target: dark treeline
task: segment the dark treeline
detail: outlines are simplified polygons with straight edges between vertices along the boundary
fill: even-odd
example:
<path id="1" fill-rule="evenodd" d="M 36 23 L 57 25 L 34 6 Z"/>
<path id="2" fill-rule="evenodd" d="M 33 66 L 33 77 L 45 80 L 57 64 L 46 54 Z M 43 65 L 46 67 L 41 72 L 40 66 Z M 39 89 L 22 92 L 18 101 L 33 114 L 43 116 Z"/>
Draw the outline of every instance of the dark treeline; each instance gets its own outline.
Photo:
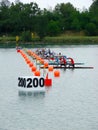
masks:
<path id="1" fill-rule="evenodd" d="M 41 38 L 45 37 L 46 36 L 56 36 L 60 34 L 64 33 L 67 31 L 71 31 L 78 32 L 82 31 L 86 34 L 85 35 L 95 36 L 98 35 L 98 0 L 93 0 L 93 2 L 89 9 L 88 10 L 86 9 L 82 11 L 82 12 L 77 9 L 70 3 L 65 3 L 57 4 L 53 10 L 45 9 L 45 8 L 42 10 L 39 8 L 37 3 L 32 2 L 28 4 L 24 4 L 18 0 L 17 1 L 16 3 L 11 3 L 7 0 L 2 0 L 0 4 L 0 35 L 11 35 L 13 36 L 18 35 L 22 35 L 22 33 L 32 32 L 33 33 L 37 35 Z"/>

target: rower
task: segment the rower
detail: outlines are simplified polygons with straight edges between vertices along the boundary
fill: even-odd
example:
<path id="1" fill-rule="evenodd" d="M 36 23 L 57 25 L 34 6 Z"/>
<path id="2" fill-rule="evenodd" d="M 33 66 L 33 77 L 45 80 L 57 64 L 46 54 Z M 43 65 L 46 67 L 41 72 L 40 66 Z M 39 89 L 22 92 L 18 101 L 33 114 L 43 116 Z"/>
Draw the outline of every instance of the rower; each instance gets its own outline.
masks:
<path id="1" fill-rule="evenodd" d="M 61 67 L 62 65 L 66 66 L 66 59 L 63 57 L 61 57 L 60 59 L 60 63 Z"/>
<path id="2" fill-rule="evenodd" d="M 70 57 L 66 59 L 70 60 L 70 62 L 69 66 L 72 66 L 74 68 L 75 67 L 74 64 L 75 66 L 73 58 L 70 58 Z"/>
<path id="3" fill-rule="evenodd" d="M 58 57 L 56 55 L 55 60 L 55 62 L 59 65 L 60 62 Z"/>

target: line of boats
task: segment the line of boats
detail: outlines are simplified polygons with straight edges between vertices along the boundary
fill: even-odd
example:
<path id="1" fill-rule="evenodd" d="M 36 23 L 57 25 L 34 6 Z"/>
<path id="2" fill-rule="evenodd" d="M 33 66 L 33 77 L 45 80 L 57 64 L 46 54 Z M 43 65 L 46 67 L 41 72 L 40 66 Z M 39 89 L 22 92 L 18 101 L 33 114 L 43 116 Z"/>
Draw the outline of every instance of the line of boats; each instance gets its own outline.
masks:
<path id="1" fill-rule="evenodd" d="M 51 49 L 41 48 L 43 49 L 39 48 L 35 50 L 35 54 L 39 56 L 40 58 L 46 60 L 44 61 L 48 63 L 48 65 L 51 65 L 55 68 L 53 69 L 58 69 L 56 68 L 60 69 L 65 68 L 65 69 L 69 69 L 73 68 L 80 69 L 84 68 L 87 69 L 91 69 L 94 67 L 89 67 L 81 66 L 79 65 L 84 65 L 84 63 L 78 63 L 74 62 L 74 59 L 70 57 L 68 57 L 64 55 L 63 55 L 60 53 L 58 53 L 58 54 L 53 51 L 49 50 Z M 47 68 L 49 67 L 44 67 L 44 66 L 39 60 L 35 62 L 37 63 L 35 64 L 40 65 L 40 69 L 41 68 L 44 69 L 42 68 Z M 28 52 L 27 50 L 27 54 L 30 56 L 31 56 Z M 80 66 L 77 66 L 78 65 Z"/>

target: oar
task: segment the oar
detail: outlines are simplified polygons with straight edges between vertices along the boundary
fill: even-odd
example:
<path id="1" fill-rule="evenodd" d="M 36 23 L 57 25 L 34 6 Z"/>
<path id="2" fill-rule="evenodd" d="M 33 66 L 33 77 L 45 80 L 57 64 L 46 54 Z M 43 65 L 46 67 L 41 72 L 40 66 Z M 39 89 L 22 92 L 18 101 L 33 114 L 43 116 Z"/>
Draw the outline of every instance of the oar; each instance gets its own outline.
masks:
<path id="1" fill-rule="evenodd" d="M 73 63 L 76 65 L 84 65 L 84 63 Z"/>

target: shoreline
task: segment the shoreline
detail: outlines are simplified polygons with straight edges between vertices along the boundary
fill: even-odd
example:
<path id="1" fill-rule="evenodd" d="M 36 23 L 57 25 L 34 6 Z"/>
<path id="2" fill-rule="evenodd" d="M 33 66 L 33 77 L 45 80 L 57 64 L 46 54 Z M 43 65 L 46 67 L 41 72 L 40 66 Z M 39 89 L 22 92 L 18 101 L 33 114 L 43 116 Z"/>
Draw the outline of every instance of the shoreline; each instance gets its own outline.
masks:
<path id="1" fill-rule="evenodd" d="M 18 42 L 18 45 L 22 47 L 32 47 L 32 48 L 36 46 L 45 46 L 52 45 L 50 46 L 59 45 L 98 45 L 98 36 L 89 37 L 87 36 L 66 36 L 68 37 L 64 36 L 66 37 L 46 37 L 41 41 L 34 41 L 34 38 L 33 41 L 29 42 L 25 42 L 21 41 Z M 13 37 L 11 41 L 11 38 L 10 38 L 6 40 L 2 40 L 1 38 L 0 43 L 0 48 L 15 48 L 17 44 L 14 38 Z"/>

